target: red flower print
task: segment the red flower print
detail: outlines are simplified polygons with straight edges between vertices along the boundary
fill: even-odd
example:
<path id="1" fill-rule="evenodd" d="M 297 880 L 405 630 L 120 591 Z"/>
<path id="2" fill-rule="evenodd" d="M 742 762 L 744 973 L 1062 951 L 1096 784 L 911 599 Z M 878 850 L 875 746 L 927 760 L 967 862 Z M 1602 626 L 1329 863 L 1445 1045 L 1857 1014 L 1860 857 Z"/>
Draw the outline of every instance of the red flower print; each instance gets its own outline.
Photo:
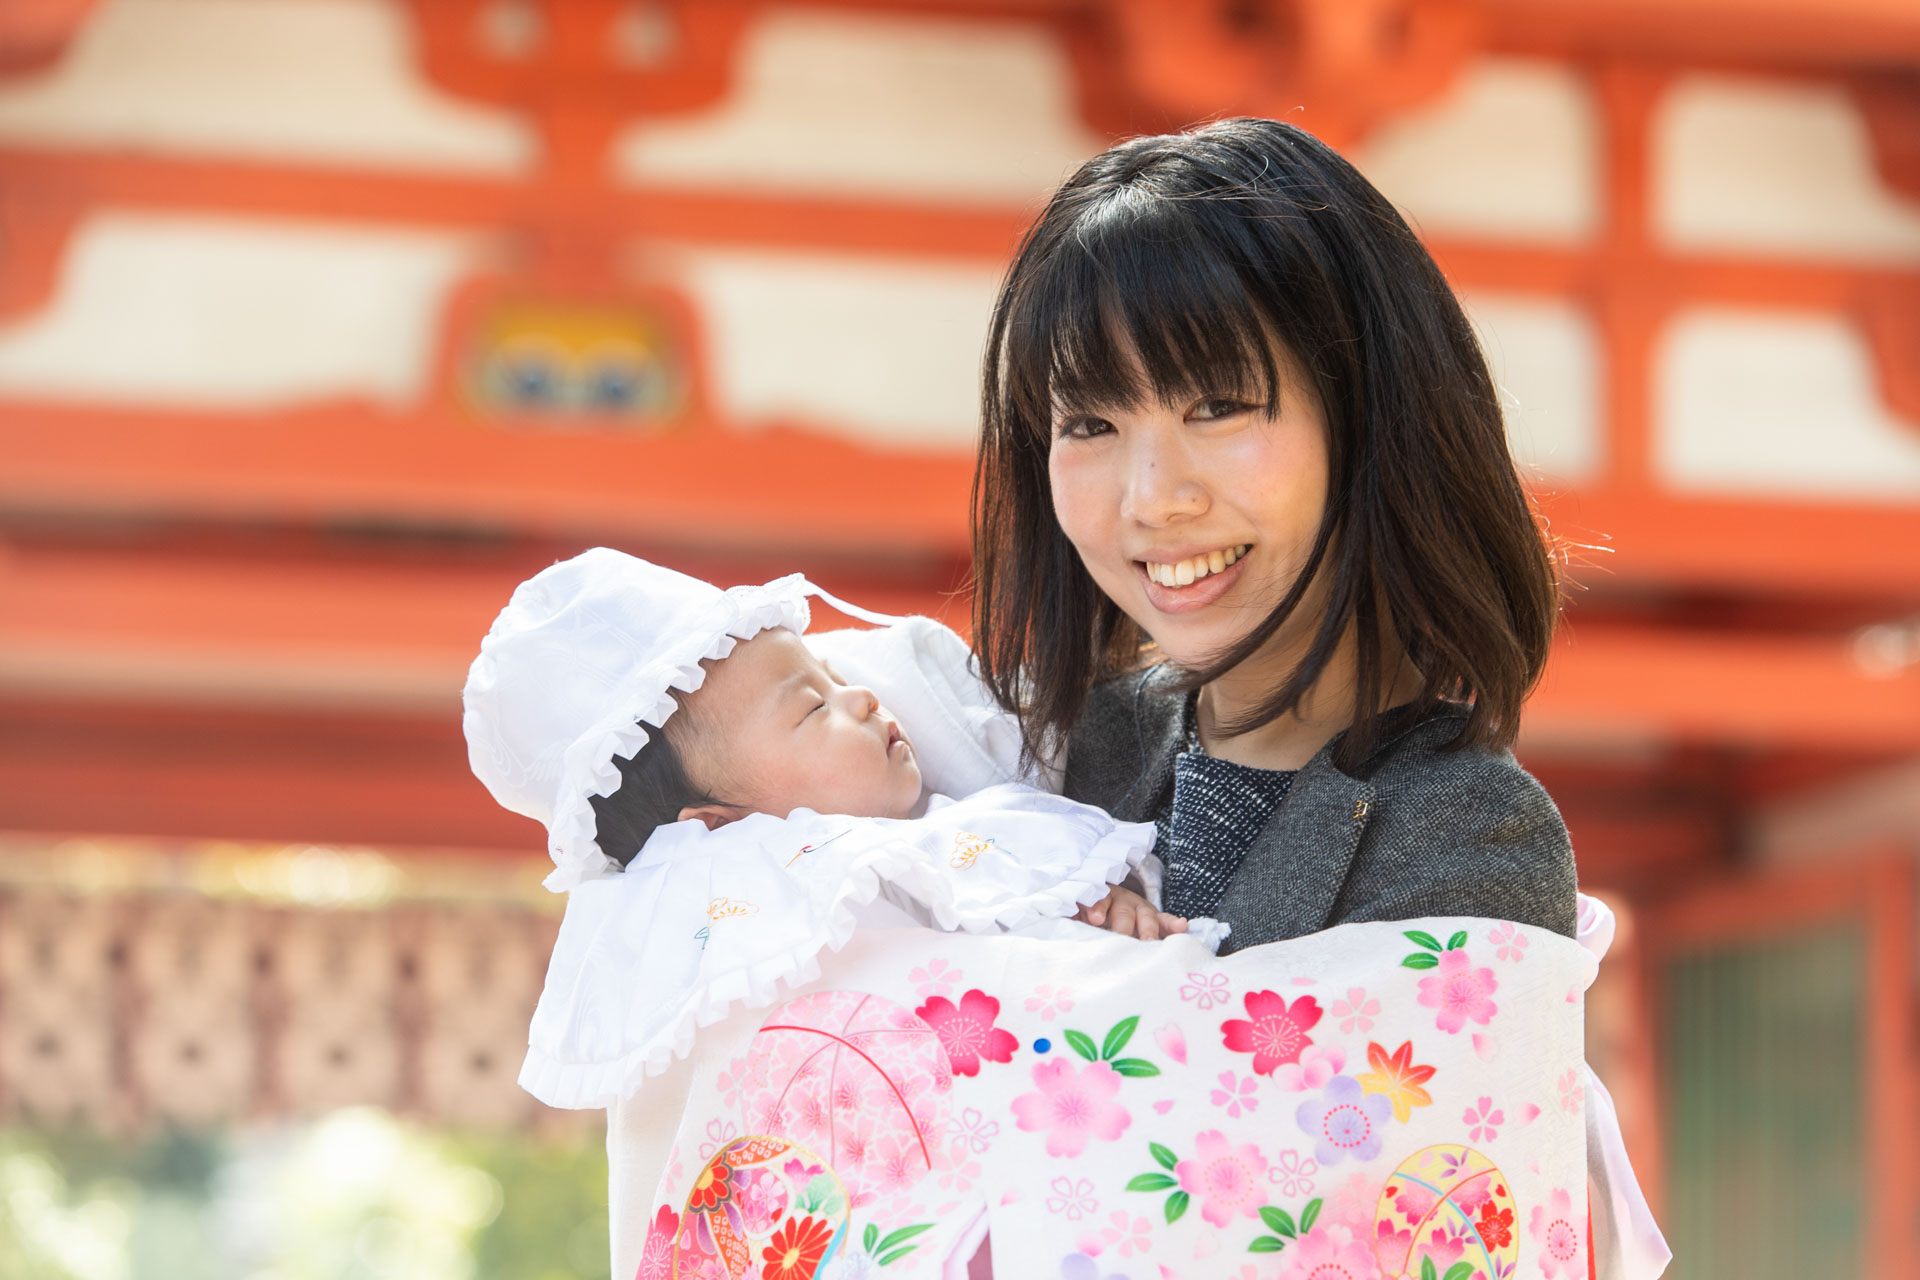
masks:
<path id="1" fill-rule="evenodd" d="M 668 1206 L 662 1205 L 658 1210 L 645 1242 L 635 1280 L 669 1280 L 672 1270 L 671 1256 L 674 1238 L 679 1230 L 678 1218 Z"/>
<path id="2" fill-rule="evenodd" d="M 773 1235 L 769 1244 L 763 1250 L 764 1267 L 762 1273 L 764 1280 L 811 1280 L 833 1234 L 828 1221 L 807 1217 L 797 1220 L 791 1218 Z"/>
<path id="3" fill-rule="evenodd" d="M 723 1154 L 716 1154 L 701 1171 L 689 1195 L 688 1211 L 711 1211 L 730 1196 L 730 1179 L 732 1171 Z"/>
<path id="4" fill-rule="evenodd" d="M 1272 990 L 1246 993 L 1244 1003 L 1251 1020 L 1230 1019 L 1221 1024 L 1224 1046 L 1231 1050 L 1254 1053 L 1253 1069 L 1255 1073 L 1271 1075 L 1278 1066 L 1298 1061 L 1303 1050 L 1314 1042 L 1305 1034 L 1322 1019 L 1322 1010 L 1313 996 L 1302 996 L 1290 1004 Z"/>
<path id="5" fill-rule="evenodd" d="M 1479 1221 L 1475 1225 L 1481 1239 L 1488 1249 L 1503 1248 L 1511 1243 L 1514 1223 L 1513 1209 L 1496 1210 L 1494 1203 L 1490 1198 L 1482 1207 Z"/>
<path id="6" fill-rule="evenodd" d="M 934 996 L 914 1012 L 932 1027 L 947 1055 L 953 1072 L 958 1075 L 977 1076 L 982 1060 L 1004 1063 L 1009 1061 L 1019 1042 L 1012 1034 L 993 1025 L 1001 1007 L 998 1000 L 976 989 L 964 993 L 957 1007 L 943 996 Z"/>

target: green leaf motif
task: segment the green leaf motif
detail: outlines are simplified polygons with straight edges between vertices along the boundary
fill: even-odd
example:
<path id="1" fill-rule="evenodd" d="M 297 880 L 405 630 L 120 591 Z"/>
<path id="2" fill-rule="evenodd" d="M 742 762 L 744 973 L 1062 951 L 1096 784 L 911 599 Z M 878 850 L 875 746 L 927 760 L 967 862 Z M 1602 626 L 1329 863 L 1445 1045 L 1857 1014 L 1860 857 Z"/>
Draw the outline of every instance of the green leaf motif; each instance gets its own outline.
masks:
<path id="1" fill-rule="evenodd" d="M 913 1245 L 909 1245 L 878 1257 L 877 1265 L 884 1267 L 914 1252 L 917 1246 Z"/>
<path id="2" fill-rule="evenodd" d="M 1435 956 L 1422 952 L 1416 952 L 1405 957 L 1401 963 L 1403 967 L 1418 970 L 1436 968 L 1439 962 Z"/>
<path id="3" fill-rule="evenodd" d="M 1073 1030 L 1065 1030 L 1062 1035 L 1077 1054 L 1090 1061 L 1098 1061 L 1098 1054 L 1092 1038 L 1083 1032 Z"/>
<path id="4" fill-rule="evenodd" d="M 1439 1280 L 1436 1267 L 1430 1255 L 1423 1255 L 1421 1269 L 1421 1280 Z"/>
<path id="5" fill-rule="evenodd" d="M 1291 1239 L 1298 1235 L 1293 1218 L 1285 1210 L 1269 1206 L 1264 1206 L 1259 1209 L 1259 1215 L 1268 1228 L 1281 1236 Z"/>
<path id="6" fill-rule="evenodd" d="M 1248 1252 L 1255 1253 L 1276 1253 L 1282 1251 L 1286 1246 L 1285 1241 L 1272 1236 L 1258 1236 L 1248 1245 Z"/>
<path id="7" fill-rule="evenodd" d="M 1123 1058 L 1107 1063 L 1115 1072 L 1124 1077 L 1142 1078 L 1161 1075 L 1160 1069 L 1154 1064 L 1146 1060 L 1137 1058 Z"/>
<path id="8" fill-rule="evenodd" d="M 812 1178 L 802 1190 L 797 1202 L 798 1207 L 807 1212 L 817 1212 L 825 1214 L 837 1214 L 842 1206 L 842 1198 L 834 1175 L 822 1173 Z M 870 1230 L 877 1231 L 877 1227 L 870 1225 Z"/>
<path id="9" fill-rule="evenodd" d="M 1149 1143 L 1150 1151 L 1155 1161 L 1167 1170 L 1173 1170 L 1178 1162 L 1178 1158 L 1172 1150 L 1158 1143 Z"/>
<path id="10" fill-rule="evenodd" d="M 1465 946 L 1468 940 L 1468 932 L 1463 930 L 1452 935 L 1447 944 L 1447 950 L 1451 951 L 1459 949 Z"/>
<path id="11" fill-rule="evenodd" d="M 1442 950 L 1440 943 L 1434 936 L 1423 931 L 1406 931 L 1403 935 L 1416 944 L 1431 951 L 1438 952 Z"/>
<path id="12" fill-rule="evenodd" d="M 1464 1262 L 1455 1263 L 1446 1273 L 1444 1280 L 1468 1280 L 1474 1273 L 1474 1268 L 1470 1263 Z"/>
<path id="13" fill-rule="evenodd" d="M 932 1229 L 934 1223 L 926 1223 L 900 1228 L 886 1235 L 875 1247 L 876 1251 L 885 1253 L 923 1233 Z"/>
<path id="14" fill-rule="evenodd" d="M 1321 1210 L 1323 1203 L 1322 1199 L 1316 1198 L 1306 1205 L 1301 1214 L 1299 1226 L 1303 1233 L 1311 1230 Z"/>
<path id="15" fill-rule="evenodd" d="M 1150 1192 L 1170 1189 L 1179 1186 L 1177 1179 L 1165 1173 L 1150 1172 L 1135 1176 L 1126 1186 L 1126 1190 Z"/>
<path id="16" fill-rule="evenodd" d="M 1122 1020 L 1111 1029 L 1103 1043 L 1100 1056 L 1102 1060 L 1111 1060 L 1123 1049 L 1133 1035 L 1140 1018 L 1136 1015 Z"/>
<path id="17" fill-rule="evenodd" d="M 1190 1195 L 1184 1191 L 1177 1191 L 1168 1196 L 1165 1207 L 1165 1219 L 1168 1224 L 1176 1222 L 1188 1209 L 1190 1202 Z"/>
<path id="18" fill-rule="evenodd" d="M 869 1223 L 865 1229 L 863 1236 L 864 1247 L 867 1252 L 872 1253 L 881 1236 L 878 1225 Z"/>

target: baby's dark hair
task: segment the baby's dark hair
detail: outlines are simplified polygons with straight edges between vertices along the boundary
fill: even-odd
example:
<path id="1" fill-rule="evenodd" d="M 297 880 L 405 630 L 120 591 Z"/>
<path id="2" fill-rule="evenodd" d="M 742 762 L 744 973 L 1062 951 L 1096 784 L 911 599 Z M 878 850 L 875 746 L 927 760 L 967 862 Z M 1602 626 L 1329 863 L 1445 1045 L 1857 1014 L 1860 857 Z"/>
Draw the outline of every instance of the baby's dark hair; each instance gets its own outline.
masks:
<path id="1" fill-rule="evenodd" d="M 654 728 L 644 746 L 631 757 L 614 757 L 614 763 L 621 773 L 622 783 L 611 795 L 588 797 L 596 817 L 595 839 L 603 853 L 626 867 L 659 826 L 677 822 L 684 807 L 721 803 L 690 778 L 680 753 L 663 728 Z M 677 719 L 688 719 L 684 706 Z"/>

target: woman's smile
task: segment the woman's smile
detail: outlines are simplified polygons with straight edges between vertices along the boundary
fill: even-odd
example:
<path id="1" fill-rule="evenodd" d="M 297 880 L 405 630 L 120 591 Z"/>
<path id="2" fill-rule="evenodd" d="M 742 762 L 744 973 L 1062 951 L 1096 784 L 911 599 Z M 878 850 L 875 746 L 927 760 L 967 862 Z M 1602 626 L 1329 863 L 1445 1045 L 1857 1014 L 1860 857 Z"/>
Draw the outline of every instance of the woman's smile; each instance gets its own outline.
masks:
<path id="1" fill-rule="evenodd" d="M 1244 543 L 1190 555 L 1173 556 L 1157 552 L 1135 562 L 1149 604 L 1161 613 L 1172 614 L 1186 613 L 1207 607 L 1220 599 L 1240 577 L 1253 544 Z"/>

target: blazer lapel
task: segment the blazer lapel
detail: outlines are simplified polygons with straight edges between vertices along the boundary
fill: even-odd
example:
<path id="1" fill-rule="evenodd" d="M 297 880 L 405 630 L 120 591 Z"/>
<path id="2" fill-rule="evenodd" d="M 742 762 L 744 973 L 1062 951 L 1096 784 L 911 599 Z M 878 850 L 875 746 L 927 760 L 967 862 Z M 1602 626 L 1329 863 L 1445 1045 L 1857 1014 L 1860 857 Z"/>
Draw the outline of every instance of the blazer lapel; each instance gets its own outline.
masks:
<path id="1" fill-rule="evenodd" d="M 1222 952 L 1276 940 L 1303 936 L 1326 927 L 1370 814 L 1375 790 L 1370 783 L 1350 776 L 1333 765 L 1330 744 L 1298 772 L 1285 797 L 1240 864 L 1215 911 L 1218 917 L 1236 922 Z"/>
<path id="2" fill-rule="evenodd" d="M 1146 672 L 1135 686 L 1133 723 L 1137 734 L 1137 773 L 1124 780 L 1124 786 L 1117 789 L 1118 798 L 1108 807 L 1113 816 L 1123 821 L 1151 821 L 1171 786 L 1175 760 L 1185 744 L 1185 696 L 1160 690 L 1164 668 L 1156 667 Z"/>

